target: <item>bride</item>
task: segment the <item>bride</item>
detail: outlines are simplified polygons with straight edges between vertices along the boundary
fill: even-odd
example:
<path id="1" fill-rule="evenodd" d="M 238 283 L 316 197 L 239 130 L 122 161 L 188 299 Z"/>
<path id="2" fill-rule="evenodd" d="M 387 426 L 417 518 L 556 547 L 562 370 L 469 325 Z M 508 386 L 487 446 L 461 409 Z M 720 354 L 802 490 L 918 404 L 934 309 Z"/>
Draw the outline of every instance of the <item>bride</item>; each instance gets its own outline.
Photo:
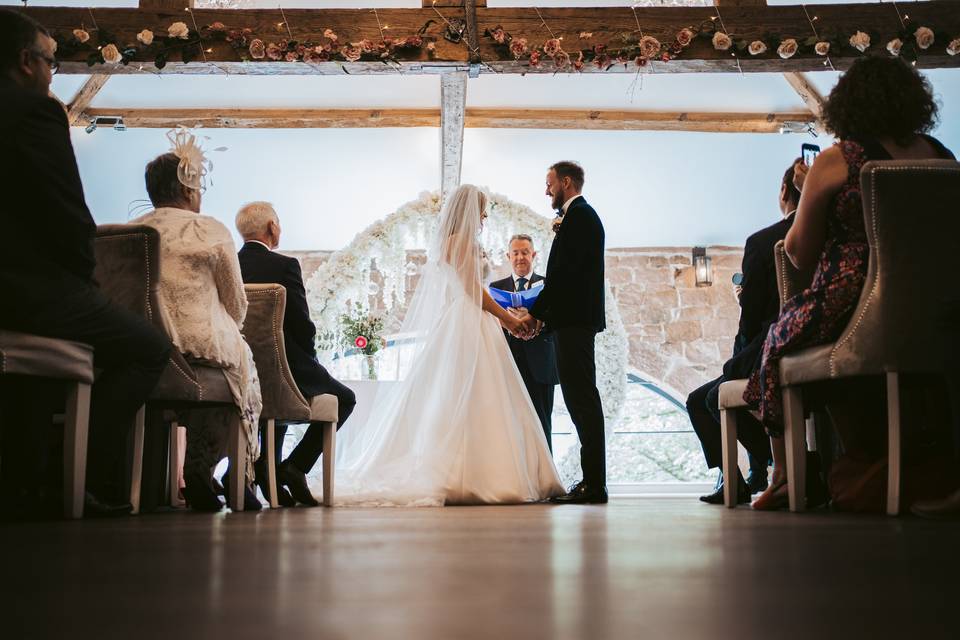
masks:
<path id="1" fill-rule="evenodd" d="M 463 184 L 450 195 L 442 213 L 437 234 L 403 324 L 403 333 L 413 338 L 415 352 L 407 378 L 379 392 L 366 426 L 341 433 L 336 462 L 337 504 L 369 506 L 441 506 L 445 504 L 495 504 L 533 502 L 561 494 L 563 490 L 542 429 L 501 329 L 518 330 L 518 319 L 495 303 L 482 285 L 482 266 L 479 236 L 486 214 L 487 197 L 477 187 Z"/>

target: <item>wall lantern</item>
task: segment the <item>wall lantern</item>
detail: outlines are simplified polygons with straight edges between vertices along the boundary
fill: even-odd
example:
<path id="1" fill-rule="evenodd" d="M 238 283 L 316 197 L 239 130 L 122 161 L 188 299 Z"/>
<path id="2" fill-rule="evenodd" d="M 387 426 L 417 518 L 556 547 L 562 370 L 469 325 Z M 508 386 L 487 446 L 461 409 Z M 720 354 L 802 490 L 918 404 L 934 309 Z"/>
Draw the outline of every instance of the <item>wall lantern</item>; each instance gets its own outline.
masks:
<path id="1" fill-rule="evenodd" d="M 707 256 L 705 247 L 694 247 L 692 255 L 693 265 L 695 273 L 695 282 L 697 287 L 704 287 L 712 285 L 712 273 L 711 258 Z"/>

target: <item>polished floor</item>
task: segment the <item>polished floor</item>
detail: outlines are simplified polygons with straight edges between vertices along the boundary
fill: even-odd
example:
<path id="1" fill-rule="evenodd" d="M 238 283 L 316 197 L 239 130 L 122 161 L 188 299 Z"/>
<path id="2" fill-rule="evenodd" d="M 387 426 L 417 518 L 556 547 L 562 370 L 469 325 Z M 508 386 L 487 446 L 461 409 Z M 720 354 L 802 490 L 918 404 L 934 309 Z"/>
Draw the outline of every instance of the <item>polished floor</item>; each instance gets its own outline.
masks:
<path id="1" fill-rule="evenodd" d="M 505 638 L 671 638 L 960 638 L 960 524 L 935 524 L 914 519 L 815 513 L 796 515 L 706 506 L 690 498 L 616 498 L 607 506 L 470 507 L 437 509 L 291 509 L 253 514 L 163 513 L 119 520 L 0 525 L 0 638 L 216 638 L 233 639 L 410 638 L 414 639 Z"/>

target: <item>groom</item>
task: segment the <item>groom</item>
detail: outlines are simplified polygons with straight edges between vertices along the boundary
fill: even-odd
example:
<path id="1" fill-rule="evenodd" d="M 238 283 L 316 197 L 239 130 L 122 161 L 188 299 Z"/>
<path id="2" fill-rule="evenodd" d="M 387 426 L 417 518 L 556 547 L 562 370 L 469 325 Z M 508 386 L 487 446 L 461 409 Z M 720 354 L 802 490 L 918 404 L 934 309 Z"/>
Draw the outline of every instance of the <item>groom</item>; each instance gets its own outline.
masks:
<path id="1" fill-rule="evenodd" d="M 567 494 L 554 498 L 552 502 L 577 504 L 588 503 L 603 504 L 607 502 L 604 425 L 600 395 L 596 385 L 595 335 L 605 329 L 604 265 L 604 228 L 597 214 L 581 195 L 585 173 L 577 163 L 564 161 L 550 167 L 546 179 L 546 195 L 550 196 L 560 219 L 547 264 L 546 282 L 524 321 L 526 335 L 536 334 L 544 325 L 554 333 L 559 377 L 562 395 L 580 440 L 583 480 L 571 488 Z"/>

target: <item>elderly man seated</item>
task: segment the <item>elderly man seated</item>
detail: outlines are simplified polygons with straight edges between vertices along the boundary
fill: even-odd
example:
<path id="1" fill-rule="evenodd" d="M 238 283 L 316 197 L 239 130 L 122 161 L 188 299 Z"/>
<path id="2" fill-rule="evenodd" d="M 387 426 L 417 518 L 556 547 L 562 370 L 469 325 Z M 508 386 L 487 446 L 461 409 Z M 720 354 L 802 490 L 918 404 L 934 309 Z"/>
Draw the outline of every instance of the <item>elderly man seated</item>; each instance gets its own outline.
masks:
<path id="1" fill-rule="evenodd" d="M 310 318 L 299 260 L 275 252 L 280 242 L 281 229 L 278 216 L 271 204 L 264 202 L 253 202 L 242 207 L 236 217 L 236 227 L 246 244 L 238 251 L 243 281 L 247 283 L 278 283 L 286 288 L 286 307 L 283 327 L 286 355 L 294 380 L 302 394 L 307 398 L 323 394 L 330 394 L 337 397 L 339 410 L 338 429 L 344 424 L 354 409 L 356 401 L 354 392 L 331 376 L 317 361 L 315 343 L 316 328 Z M 311 507 L 318 504 L 308 488 L 306 477 L 322 453 L 323 442 L 320 424 L 311 424 L 289 457 L 283 462 L 278 461 L 278 484 L 280 505 L 292 506 L 297 502 Z M 257 482 L 266 495 L 265 461 L 262 456 L 257 464 Z M 281 454 L 286 428 L 278 426 L 276 433 L 278 459 Z"/>

